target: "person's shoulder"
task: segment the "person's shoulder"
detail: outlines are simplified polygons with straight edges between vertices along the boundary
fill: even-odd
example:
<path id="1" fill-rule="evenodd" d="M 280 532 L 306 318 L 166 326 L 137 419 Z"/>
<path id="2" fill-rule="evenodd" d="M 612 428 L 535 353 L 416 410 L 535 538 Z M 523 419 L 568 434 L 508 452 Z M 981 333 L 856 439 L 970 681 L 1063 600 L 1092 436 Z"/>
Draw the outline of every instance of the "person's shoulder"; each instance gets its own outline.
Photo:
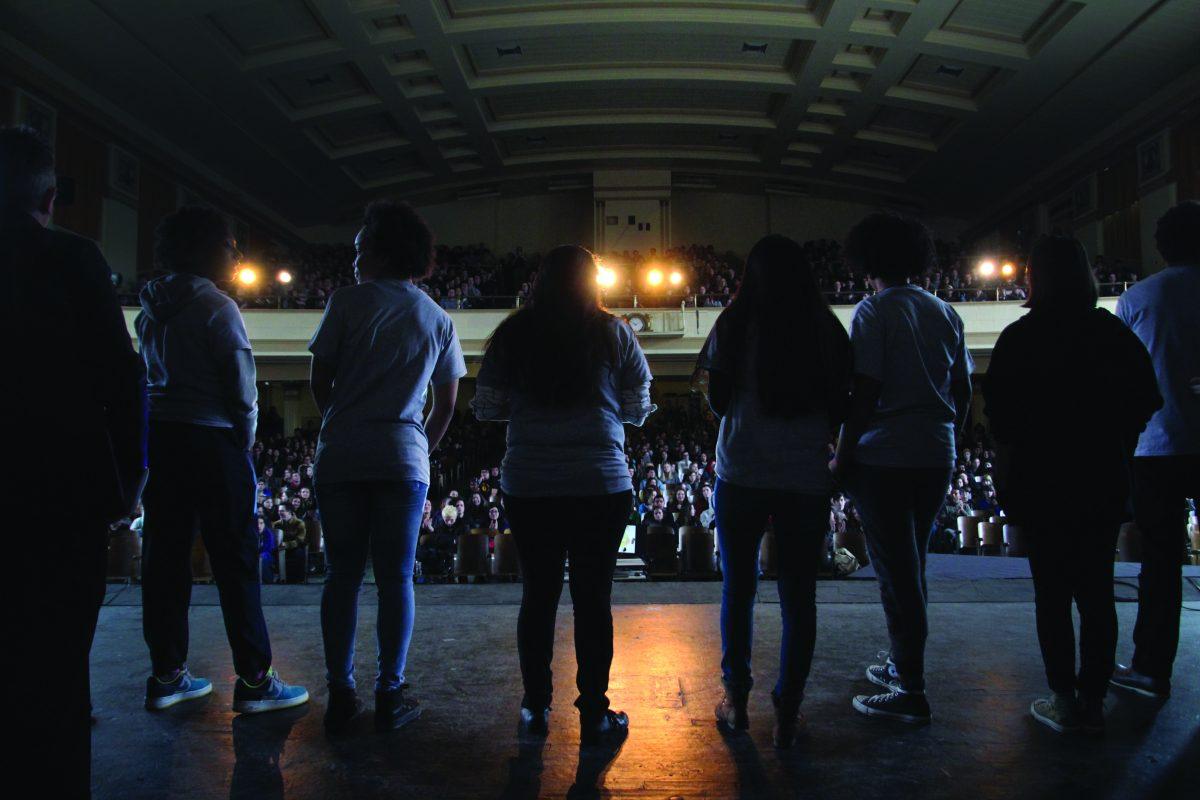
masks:
<path id="1" fill-rule="evenodd" d="M 109 280 L 109 268 L 97 243 L 83 236 L 61 229 L 39 228 L 39 234 L 56 260 L 69 269 L 85 273 L 93 273 L 90 277 L 100 276 L 106 280 Z"/>

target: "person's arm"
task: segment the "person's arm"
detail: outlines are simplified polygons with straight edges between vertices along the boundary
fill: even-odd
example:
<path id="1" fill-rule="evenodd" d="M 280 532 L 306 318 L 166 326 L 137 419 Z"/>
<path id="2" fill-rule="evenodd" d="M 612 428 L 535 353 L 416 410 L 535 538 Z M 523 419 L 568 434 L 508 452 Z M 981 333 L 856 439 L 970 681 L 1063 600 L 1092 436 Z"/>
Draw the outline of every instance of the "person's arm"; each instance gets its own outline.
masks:
<path id="1" fill-rule="evenodd" d="M 725 417 L 732 398 L 733 386 L 732 376 L 726 368 L 723 352 L 718 351 L 718 326 L 714 325 L 701 351 L 691 380 L 692 390 L 704 395 L 712 412 L 718 417 Z"/>
<path id="2" fill-rule="evenodd" d="M 500 357 L 491 345 L 485 352 L 476 381 L 476 392 L 469 404 L 474 415 L 478 421 L 508 421 L 511 417 L 511 407 L 510 398 L 499 362 Z"/>
<path id="3" fill-rule="evenodd" d="M 147 464 L 148 405 L 144 363 L 132 346 L 128 330 L 110 278 L 111 270 L 99 249 L 88 241 L 81 254 L 83 280 L 79 297 L 79 311 L 85 323 L 81 328 L 89 333 L 80 344 L 94 351 L 95 364 L 100 365 L 98 389 L 123 496 L 119 501 L 125 513 L 131 513 L 139 501 L 139 494 Z"/>
<path id="4" fill-rule="evenodd" d="M 301 547 L 307 543 L 307 528 L 305 523 L 298 519 L 295 529 L 295 538 L 297 547 Z"/>
<path id="5" fill-rule="evenodd" d="M 624 322 L 619 322 L 621 334 L 625 340 L 619 374 L 620 386 L 620 417 L 622 422 L 641 427 L 650 414 L 658 409 L 650 400 L 650 391 L 652 376 L 645 356 L 636 337 Z"/>
<path id="6" fill-rule="evenodd" d="M 882 321 L 869 301 L 863 301 L 856 310 L 851 323 L 850 335 L 854 361 L 854 374 L 849 411 L 839 437 L 835 454 L 829 465 L 836 478 L 843 480 L 852 472 L 860 439 L 867 429 L 879 403 L 883 391 L 884 355 L 885 338 Z"/>
<path id="7" fill-rule="evenodd" d="M 955 431 L 963 431 L 969 414 L 972 394 L 971 375 L 974 367 L 974 363 L 967 346 L 964 327 L 960 319 L 955 315 L 959 336 L 959 345 L 954 362 L 951 368 L 951 385 L 950 389 L 955 408 Z"/>
<path id="8" fill-rule="evenodd" d="M 223 305 L 209 324 L 214 355 L 223 368 L 222 383 L 227 406 L 239 444 L 244 449 L 249 450 L 254 444 L 258 413 L 255 364 L 241 314 L 233 304 Z"/>
<path id="9" fill-rule="evenodd" d="M 327 361 L 314 355 L 310 367 L 310 390 L 319 412 L 324 415 L 330 404 L 331 400 L 336 369 L 334 365 Z"/>
<path id="10" fill-rule="evenodd" d="M 424 424 L 430 453 L 436 449 L 447 431 L 454 412 L 459 382 L 458 377 L 433 386 L 433 400 L 431 408 Z"/>

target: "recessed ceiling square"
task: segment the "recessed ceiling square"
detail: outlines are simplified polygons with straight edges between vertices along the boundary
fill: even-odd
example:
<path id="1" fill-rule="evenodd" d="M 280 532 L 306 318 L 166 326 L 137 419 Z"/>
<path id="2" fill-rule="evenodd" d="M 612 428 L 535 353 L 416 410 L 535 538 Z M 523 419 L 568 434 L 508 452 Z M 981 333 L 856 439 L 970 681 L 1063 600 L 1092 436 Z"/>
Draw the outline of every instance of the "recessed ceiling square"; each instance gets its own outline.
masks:
<path id="1" fill-rule="evenodd" d="M 273 78 L 270 83 L 293 109 L 305 109 L 341 100 L 364 96 L 372 94 L 365 79 L 353 64 L 345 63 L 322 67 L 316 67 L 303 71 Z"/>
<path id="2" fill-rule="evenodd" d="M 322 41 L 331 38 L 329 33 L 304 0 L 260 0 L 256 2 L 242 2 L 209 14 L 208 19 L 242 56 L 253 56 L 291 47 Z"/>
<path id="3" fill-rule="evenodd" d="M 313 127 L 323 141 L 332 149 L 343 149 L 391 139 L 402 138 L 400 130 L 388 114 L 379 113 L 365 116 L 341 117 L 318 123 Z"/>

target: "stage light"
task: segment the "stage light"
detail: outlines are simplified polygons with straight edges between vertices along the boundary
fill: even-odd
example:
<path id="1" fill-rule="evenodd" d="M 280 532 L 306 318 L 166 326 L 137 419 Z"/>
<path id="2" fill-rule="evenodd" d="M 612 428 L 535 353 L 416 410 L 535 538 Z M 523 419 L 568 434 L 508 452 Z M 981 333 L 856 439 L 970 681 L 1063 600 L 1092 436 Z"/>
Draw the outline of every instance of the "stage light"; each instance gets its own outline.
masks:
<path id="1" fill-rule="evenodd" d="M 289 284 L 293 281 L 293 277 L 289 270 L 282 270 L 278 273 L 277 278 L 278 282 L 282 284 Z"/>
<path id="2" fill-rule="evenodd" d="M 682 284 L 683 280 L 683 276 L 681 272 L 677 271 L 674 271 L 670 274 L 669 279 L 670 283 L 674 286 L 678 286 Z"/>
<path id="3" fill-rule="evenodd" d="M 1006 262 L 1000 268 L 1000 272 L 1003 277 L 1010 278 L 1015 274 L 1015 267 L 1012 263 Z"/>
<path id="4" fill-rule="evenodd" d="M 258 282 L 258 273 L 253 267 L 247 266 L 243 266 L 236 272 L 236 280 L 241 284 L 245 286 L 251 286 Z"/>
<path id="5" fill-rule="evenodd" d="M 996 268 L 994 261 L 986 259 L 979 263 L 978 270 L 979 274 L 984 277 L 990 277 L 995 274 Z"/>
<path id="6" fill-rule="evenodd" d="M 615 271 L 607 267 L 599 266 L 597 272 L 597 283 L 604 288 L 610 288 L 616 285 L 617 279 Z"/>
<path id="7" fill-rule="evenodd" d="M 662 271 L 656 268 L 649 271 L 646 278 L 648 284 L 652 286 L 660 286 L 664 278 Z"/>

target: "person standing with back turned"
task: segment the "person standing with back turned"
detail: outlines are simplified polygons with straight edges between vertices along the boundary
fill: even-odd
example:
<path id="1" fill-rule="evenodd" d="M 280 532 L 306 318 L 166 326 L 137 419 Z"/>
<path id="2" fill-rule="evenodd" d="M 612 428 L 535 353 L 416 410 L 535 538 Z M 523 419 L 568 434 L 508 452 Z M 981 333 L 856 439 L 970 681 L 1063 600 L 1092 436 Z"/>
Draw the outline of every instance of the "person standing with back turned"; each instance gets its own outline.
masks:
<path id="1" fill-rule="evenodd" d="M 433 235 L 423 219 L 406 203 L 378 200 L 367 207 L 355 244 L 357 285 L 342 287 L 333 294 L 309 348 L 313 355 L 311 388 L 322 417 L 314 468 L 317 498 L 325 538 L 327 574 L 320 610 L 329 692 L 325 726 L 330 735 L 343 732 L 360 710 L 354 675 L 354 645 L 359 594 L 368 558 L 372 561 L 379 600 L 377 624 L 378 672 L 375 683 L 374 727 L 381 732 L 394 730 L 418 718 L 422 708 L 408 692 L 405 670 L 415 613 L 412 576 L 430 476 L 429 455 L 445 434 L 453 413 L 459 380 L 467 371 L 450 316 L 413 283 L 428 277 L 433 269 Z M 422 419 L 430 386 L 434 397 L 428 416 Z"/>
<path id="2" fill-rule="evenodd" d="M 499 325 L 486 349 L 472 405 L 478 420 L 510 420 L 500 482 L 523 576 L 523 593 L 517 635 L 524 690 L 519 726 L 522 735 L 546 736 L 552 693 L 551 665 L 555 622 L 565 563 L 569 557 L 570 591 L 574 606 L 578 699 L 582 744 L 615 746 L 626 738 L 628 716 L 611 710 L 607 693 L 613 650 L 611 590 L 618 548 L 632 504 L 632 484 L 624 454 L 624 422 L 640 426 L 655 408 L 649 398 L 651 374 L 633 330 L 600 306 L 594 255 L 580 246 L 556 246 L 544 259 L 529 302 Z"/>
<path id="3" fill-rule="evenodd" d="M 844 252 L 854 268 L 867 273 L 876 292 L 856 307 L 850 329 L 855 373 L 851 410 L 830 468 L 851 494 L 863 520 L 869 554 L 877 576 L 890 639 L 890 654 L 885 663 L 868 667 L 866 678 L 887 691 L 854 697 L 853 707 L 862 714 L 920 724 L 932 719 L 925 693 L 924 660 L 927 626 L 926 554 L 933 524 L 943 504 L 955 460 L 955 435 L 966 419 L 971 393 L 972 359 L 967 349 L 962 321 L 950 305 L 912 283 L 928 271 L 935 256 L 931 234 L 919 221 L 879 212 L 864 219 L 849 232 Z"/>
<path id="4" fill-rule="evenodd" d="M 1150 420 L 1139 439 L 1134 458 L 1133 512 L 1143 541 L 1138 614 L 1133 636 L 1135 652 L 1130 666 L 1118 665 L 1111 682 L 1118 688 L 1161 700 L 1170 696 L 1173 665 L 1178 647 L 1182 590 L 1181 570 L 1186 550 L 1186 498 L 1200 499 L 1200 319 L 1200 202 L 1191 199 L 1170 209 L 1157 223 L 1156 243 L 1167 267 L 1131 287 L 1118 300 L 1117 315 L 1133 330 L 1150 352 L 1164 405 Z"/>
<path id="5" fill-rule="evenodd" d="M 250 451 L 254 444 L 257 416 L 256 374 L 250 343 L 237 304 L 216 285 L 231 279 L 241 254 L 224 218 L 214 210 L 190 205 L 166 217 L 155 230 L 155 263 L 170 274 L 150 281 L 140 295 L 142 310 L 135 323 L 147 370 L 150 406 L 149 477 L 146 488 L 142 570 L 144 636 L 151 655 L 152 673 L 147 680 L 145 708 L 159 710 L 212 693 L 211 681 L 191 674 L 186 665 L 191 584 L 190 556 L 197 527 L 210 557 L 236 673 L 233 709 L 242 714 L 289 708 L 308 701 L 307 690 L 282 682 L 273 668 L 269 638 L 261 604 L 259 571 L 260 543 L 255 516 L 256 479 Z"/>
<path id="6" fill-rule="evenodd" d="M 851 378 L 851 350 L 846 331 L 822 295 L 802 247 L 787 237 L 773 235 L 762 238 L 748 254 L 745 276 L 730 306 L 720 315 L 699 358 L 697 372 L 708 371 L 708 401 L 721 420 L 717 449 L 717 484 L 714 497 L 723 583 L 721 618 L 723 681 L 727 690 L 715 713 L 724 731 L 748 730 L 748 697 L 753 683 L 751 668 L 754 604 L 758 584 L 759 548 L 770 517 L 778 553 L 778 590 L 782 623 L 779 678 L 771 694 L 776 713 L 773 737 L 776 747 L 790 747 L 802 722 L 800 708 L 813 656 L 817 628 L 816 583 L 820 549 L 829 528 L 829 441 L 846 414 Z"/>
<path id="7" fill-rule="evenodd" d="M 13 469 L 2 490 L 5 509 L 37 508 L 52 512 L 57 525 L 51 535 L 16 541 L 7 550 L 2 603 L 6 620 L 5 684 L 10 687 L 7 721 L 13 733 L 5 759 L 38 782 L 38 792 L 49 798 L 87 798 L 90 792 L 89 654 L 104 593 L 108 524 L 133 512 L 145 467 L 145 377 L 112 286 L 110 269 L 94 242 L 50 227 L 57 193 L 52 144 L 30 127 L 0 128 L 0 269 L 3 275 L 3 318 L 7 376 L 0 411 L 9 425 L 8 455 Z M 64 492 L 54 477 L 63 470 L 63 453 L 86 479 Z M 25 685 L 35 664 L 37 691 Z"/>
<path id="8" fill-rule="evenodd" d="M 1104 728 L 1103 701 L 1114 666 L 1117 624 L 1113 587 L 1113 556 L 1130 489 L 1129 469 L 1138 434 L 1161 403 L 1150 358 L 1141 342 L 1110 312 L 1097 308 L 1098 289 L 1084 247 L 1072 237 L 1052 236 L 1035 243 L 1028 262 L 1029 313 L 1005 328 L 994 346 L 983 390 L 991 431 L 1005 456 L 996 482 L 1008 516 L 1029 530 L 1029 562 L 1034 584 L 1038 638 L 1052 696 L 1034 701 L 1029 709 L 1036 720 L 1057 732 L 1101 733 Z M 1063 475 L 1056 455 L 1066 450 L 1085 467 Z M 1080 614 L 1080 668 L 1076 674 L 1072 599 Z M 1064 495 L 1073 498 L 1069 509 L 1060 501 Z"/>

